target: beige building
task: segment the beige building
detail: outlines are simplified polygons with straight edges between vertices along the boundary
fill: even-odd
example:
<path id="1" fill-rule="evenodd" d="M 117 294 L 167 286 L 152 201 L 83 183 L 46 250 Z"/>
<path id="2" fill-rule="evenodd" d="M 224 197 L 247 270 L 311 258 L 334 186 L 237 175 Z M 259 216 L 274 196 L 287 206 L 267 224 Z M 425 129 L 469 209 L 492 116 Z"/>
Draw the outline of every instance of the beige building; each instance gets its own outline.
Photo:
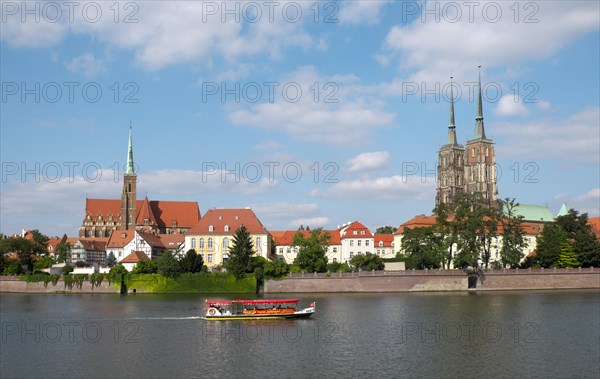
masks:
<path id="1" fill-rule="evenodd" d="M 200 221 L 187 232 L 185 236 L 185 251 L 192 249 L 203 256 L 204 264 L 210 269 L 223 264 L 229 257 L 229 251 L 233 244 L 233 238 L 236 231 L 243 224 L 250 234 L 251 239 L 256 256 L 261 256 L 269 260 L 271 245 L 271 238 L 268 232 L 250 208 L 242 209 L 211 209 L 202 217 Z"/>

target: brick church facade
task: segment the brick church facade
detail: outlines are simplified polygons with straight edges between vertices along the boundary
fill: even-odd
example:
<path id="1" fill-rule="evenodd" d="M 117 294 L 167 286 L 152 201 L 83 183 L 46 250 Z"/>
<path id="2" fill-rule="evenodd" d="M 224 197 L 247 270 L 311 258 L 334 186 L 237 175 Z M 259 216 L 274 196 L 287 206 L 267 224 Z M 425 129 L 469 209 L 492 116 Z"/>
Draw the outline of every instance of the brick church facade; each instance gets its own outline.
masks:
<path id="1" fill-rule="evenodd" d="M 151 201 L 146 197 L 142 200 L 138 200 L 136 191 L 137 177 L 134 169 L 132 137 L 130 128 L 129 138 L 127 164 L 123 182 L 123 187 L 120 200 L 116 199 L 86 199 L 85 214 L 79 233 L 79 237 L 109 237 L 113 230 L 136 230 L 142 232 L 154 234 L 183 234 L 200 220 L 200 210 L 197 202 L 167 201 Z"/>
<path id="2" fill-rule="evenodd" d="M 487 138 L 485 133 L 482 102 L 481 76 L 479 73 L 478 98 L 478 105 L 476 118 L 474 138 L 467 141 L 464 146 L 457 143 L 454 113 L 454 106 L 453 91 L 451 86 L 450 116 L 447 143 L 440 148 L 438 157 L 436 205 L 451 203 L 454 196 L 460 193 L 481 194 L 483 201 L 489 206 L 497 206 L 497 184 L 494 145 L 492 140 Z"/>

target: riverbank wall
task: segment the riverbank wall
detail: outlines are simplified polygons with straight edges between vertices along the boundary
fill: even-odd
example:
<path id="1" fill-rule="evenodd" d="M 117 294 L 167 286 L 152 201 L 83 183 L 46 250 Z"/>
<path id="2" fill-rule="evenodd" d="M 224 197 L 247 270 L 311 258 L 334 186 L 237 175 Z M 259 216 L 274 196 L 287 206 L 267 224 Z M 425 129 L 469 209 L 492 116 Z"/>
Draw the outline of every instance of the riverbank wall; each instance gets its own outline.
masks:
<path id="1" fill-rule="evenodd" d="M 118 294 L 120 291 L 107 281 L 103 281 L 100 285 L 93 286 L 89 281 L 84 281 L 80 287 L 75 284 L 70 288 L 66 286 L 63 280 L 59 280 L 54 286 L 51 282 L 46 284 L 41 282 L 35 282 L 29 283 L 16 277 L 0 277 L 0 293 L 114 293 Z"/>
<path id="2" fill-rule="evenodd" d="M 349 273 L 313 274 L 291 274 L 285 279 L 266 281 L 264 285 L 264 293 L 294 293 L 329 292 L 333 293 L 350 292 L 429 292 L 462 291 L 528 290 L 573 289 L 600 289 L 600 268 L 576 268 L 574 269 L 504 269 L 484 271 L 479 277 L 474 288 L 469 288 L 469 281 L 467 276 L 463 271 L 455 270 L 424 270 L 378 271 Z"/>

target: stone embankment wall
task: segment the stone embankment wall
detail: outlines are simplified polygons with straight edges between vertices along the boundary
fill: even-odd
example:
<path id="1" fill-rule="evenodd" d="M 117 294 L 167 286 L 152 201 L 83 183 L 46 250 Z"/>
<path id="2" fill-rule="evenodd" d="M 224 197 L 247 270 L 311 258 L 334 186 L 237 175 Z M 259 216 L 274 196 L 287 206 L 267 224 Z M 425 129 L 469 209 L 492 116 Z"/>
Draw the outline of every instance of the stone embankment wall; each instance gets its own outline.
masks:
<path id="1" fill-rule="evenodd" d="M 351 273 L 313 274 L 291 274 L 286 279 L 265 281 L 264 293 L 325 292 L 404 292 L 439 291 L 463 291 L 474 290 L 468 288 L 468 279 L 466 274 L 458 270 L 432 270 L 416 271 L 409 270 L 405 271 L 382 271 Z M 551 289 L 586 289 L 591 288 L 600 289 L 600 269 L 587 268 L 585 269 L 567 269 L 487 270 L 477 284 L 476 290 L 486 291 L 493 290 L 528 290 Z"/>
<path id="2" fill-rule="evenodd" d="M 66 292 L 71 293 L 119 293 L 119 289 L 116 289 L 105 280 L 98 286 L 94 286 L 93 289 L 91 283 L 87 281 L 83 282 L 81 288 L 74 284 L 71 289 L 65 285 L 63 280 L 59 280 L 55 286 L 51 282 L 46 285 L 40 282 L 34 283 L 28 283 L 16 277 L 0 277 L 0 293 L 62 293 Z"/>

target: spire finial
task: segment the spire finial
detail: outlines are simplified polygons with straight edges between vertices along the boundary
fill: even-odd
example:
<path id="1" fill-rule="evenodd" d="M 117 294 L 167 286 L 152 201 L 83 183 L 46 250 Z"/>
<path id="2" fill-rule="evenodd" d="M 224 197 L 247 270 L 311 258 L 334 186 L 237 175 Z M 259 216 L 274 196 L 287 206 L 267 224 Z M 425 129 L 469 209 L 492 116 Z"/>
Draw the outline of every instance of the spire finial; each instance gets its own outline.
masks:
<path id="1" fill-rule="evenodd" d="M 132 131 L 131 120 L 130 123 L 129 139 L 128 144 L 128 153 L 126 169 L 125 175 L 135 175 L 133 156 L 132 135 Z"/>
<path id="2" fill-rule="evenodd" d="M 479 72 L 478 75 L 478 102 L 476 120 L 475 139 L 486 139 L 484 127 L 482 104 L 482 96 L 481 73 L 481 65 L 478 65 Z"/>
<path id="3" fill-rule="evenodd" d="M 448 144 L 451 145 L 456 145 L 457 143 L 455 128 L 454 106 L 453 91 L 453 76 L 451 76 L 450 87 L 451 92 L 450 97 L 450 118 L 448 130 Z"/>

